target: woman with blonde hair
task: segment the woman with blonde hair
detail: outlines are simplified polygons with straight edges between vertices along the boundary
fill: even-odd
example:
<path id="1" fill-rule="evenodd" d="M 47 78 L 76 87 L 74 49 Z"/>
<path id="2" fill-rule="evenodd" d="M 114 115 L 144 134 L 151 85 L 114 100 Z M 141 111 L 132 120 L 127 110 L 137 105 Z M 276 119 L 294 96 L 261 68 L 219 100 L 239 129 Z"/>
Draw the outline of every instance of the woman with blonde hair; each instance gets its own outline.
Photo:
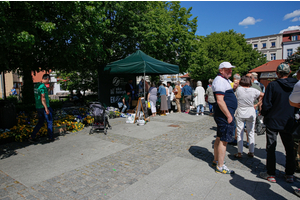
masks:
<path id="1" fill-rule="evenodd" d="M 252 158 L 254 155 L 254 146 L 255 144 L 254 131 L 256 115 L 254 105 L 254 101 L 258 98 L 259 98 L 259 102 L 261 102 L 264 95 L 264 93 L 263 93 L 258 90 L 254 88 L 251 88 L 252 83 L 250 78 L 246 76 L 243 76 L 238 84 L 242 87 L 239 87 L 236 91 L 236 95 L 238 103 L 238 107 L 236 111 L 237 130 L 237 134 L 238 152 L 235 156 L 236 158 L 240 158 L 242 157 L 243 149 L 243 132 L 245 122 L 246 124 L 246 128 L 248 133 L 250 146 L 249 144 L 249 151 L 248 156 Z"/>

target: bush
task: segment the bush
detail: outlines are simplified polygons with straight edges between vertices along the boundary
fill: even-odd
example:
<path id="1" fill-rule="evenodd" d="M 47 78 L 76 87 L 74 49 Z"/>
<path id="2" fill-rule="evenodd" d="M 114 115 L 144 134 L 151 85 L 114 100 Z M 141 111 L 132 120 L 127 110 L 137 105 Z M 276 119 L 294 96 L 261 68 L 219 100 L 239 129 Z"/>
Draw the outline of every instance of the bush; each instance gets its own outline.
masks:
<path id="1" fill-rule="evenodd" d="M 50 102 L 49 103 L 51 108 L 54 109 L 61 109 L 63 105 L 63 101 L 55 100 L 50 100 Z"/>
<path id="2" fill-rule="evenodd" d="M 16 104 L 16 112 L 18 113 L 22 112 L 29 113 L 33 111 L 36 111 L 35 104 L 27 104 L 19 103 L 21 104 Z"/>
<path id="3" fill-rule="evenodd" d="M 7 96 L 6 100 L 16 105 L 18 103 L 18 99 L 17 96 Z"/>

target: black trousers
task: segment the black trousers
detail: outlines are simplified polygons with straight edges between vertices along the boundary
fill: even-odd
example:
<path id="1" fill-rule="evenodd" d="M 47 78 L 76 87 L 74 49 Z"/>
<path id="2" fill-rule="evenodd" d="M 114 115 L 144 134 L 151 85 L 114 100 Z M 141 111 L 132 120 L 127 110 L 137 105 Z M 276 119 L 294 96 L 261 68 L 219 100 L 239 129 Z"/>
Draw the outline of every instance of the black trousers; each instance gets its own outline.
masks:
<path id="1" fill-rule="evenodd" d="M 276 167 L 276 158 L 275 153 L 277 142 L 277 138 L 278 132 L 280 136 L 286 152 L 286 163 L 285 174 L 288 175 L 293 175 L 295 170 L 294 148 L 294 145 L 292 133 L 288 132 L 284 130 L 275 130 L 268 127 L 266 129 L 266 136 L 267 144 L 266 148 L 267 154 L 267 173 L 270 175 L 275 175 Z"/>

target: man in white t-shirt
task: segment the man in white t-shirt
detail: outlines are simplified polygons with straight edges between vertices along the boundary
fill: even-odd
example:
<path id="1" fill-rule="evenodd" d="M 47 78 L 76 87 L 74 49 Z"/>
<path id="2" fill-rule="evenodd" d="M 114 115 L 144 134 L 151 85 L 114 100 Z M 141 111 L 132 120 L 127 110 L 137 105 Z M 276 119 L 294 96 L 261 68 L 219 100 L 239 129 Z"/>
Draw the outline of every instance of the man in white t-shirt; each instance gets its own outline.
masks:
<path id="1" fill-rule="evenodd" d="M 291 106 L 298 108 L 300 108 L 300 67 L 299 70 L 297 72 L 297 79 L 299 80 L 295 85 L 292 92 L 289 97 L 289 102 Z M 296 195 L 300 197 L 300 188 L 295 190 Z M 300 141 L 299 144 L 297 145 L 300 145 Z"/>
<path id="2" fill-rule="evenodd" d="M 289 101 L 291 106 L 295 107 L 300 108 L 300 67 L 299 70 L 297 72 L 297 79 L 299 80 L 295 85 L 292 92 L 289 97 Z"/>
<path id="3" fill-rule="evenodd" d="M 237 107 L 237 100 L 233 90 L 238 86 L 235 83 L 233 89 L 230 85 L 231 81 L 229 79 L 232 74 L 232 68 L 236 67 L 232 65 L 228 62 L 222 62 L 219 66 L 219 74 L 214 80 L 212 84 L 212 89 L 216 98 L 217 103 L 215 107 L 214 119 L 217 125 L 217 136 L 214 145 L 214 158 L 213 165 L 216 166 L 216 172 L 224 174 L 232 174 L 235 172 L 227 168 L 224 163 L 224 160 L 226 152 L 227 143 L 232 141 L 232 136 L 234 132 L 234 114 Z"/>

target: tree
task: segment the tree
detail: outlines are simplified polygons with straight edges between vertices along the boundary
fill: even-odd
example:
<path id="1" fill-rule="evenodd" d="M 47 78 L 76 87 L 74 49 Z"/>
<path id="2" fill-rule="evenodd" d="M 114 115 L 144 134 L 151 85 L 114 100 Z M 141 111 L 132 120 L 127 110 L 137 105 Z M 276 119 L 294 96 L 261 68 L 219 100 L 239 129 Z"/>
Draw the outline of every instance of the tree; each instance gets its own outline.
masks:
<path id="1" fill-rule="evenodd" d="M 196 31 L 196 19 L 190 20 L 190 9 L 181 8 L 178 2 L 122 2 L 65 2 L 55 1 L 53 2 L 0 2 L 0 9 L 1 14 L 0 21 L 0 71 L 6 71 L 19 70 L 24 79 L 24 87 L 23 92 L 24 102 L 33 103 L 33 87 L 31 71 L 56 70 L 61 73 L 80 72 L 88 70 L 92 73 L 98 71 L 98 89 L 105 85 L 101 78 L 106 76 L 103 72 L 104 67 L 111 62 L 122 59 L 139 49 L 160 60 L 180 65 L 182 70 L 186 69 L 190 60 L 191 45 Z"/>
<path id="2" fill-rule="evenodd" d="M 290 64 L 291 69 L 292 73 L 291 71 L 291 76 L 299 69 L 300 65 L 300 45 L 297 49 L 297 52 L 296 52 L 288 57 L 285 61 L 286 62 Z"/>
<path id="3" fill-rule="evenodd" d="M 207 80 L 210 78 L 214 78 L 218 72 L 218 67 L 221 62 L 227 61 L 237 67 L 233 69 L 233 74 L 238 73 L 241 75 L 245 74 L 252 69 L 266 63 L 266 58 L 260 53 L 252 48 L 251 45 L 247 44 L 243 34 L 239 34 L 232 30 L 227 31 L 229 32 L 212 33 L 206 37 L 198 37 L 196 41 L 198 47 L 197 52 L 193 55 L 193 59 L 194 63 L 192 63 L 188 71 L 190 72 L 192 78 L 200 80 Z"/>

